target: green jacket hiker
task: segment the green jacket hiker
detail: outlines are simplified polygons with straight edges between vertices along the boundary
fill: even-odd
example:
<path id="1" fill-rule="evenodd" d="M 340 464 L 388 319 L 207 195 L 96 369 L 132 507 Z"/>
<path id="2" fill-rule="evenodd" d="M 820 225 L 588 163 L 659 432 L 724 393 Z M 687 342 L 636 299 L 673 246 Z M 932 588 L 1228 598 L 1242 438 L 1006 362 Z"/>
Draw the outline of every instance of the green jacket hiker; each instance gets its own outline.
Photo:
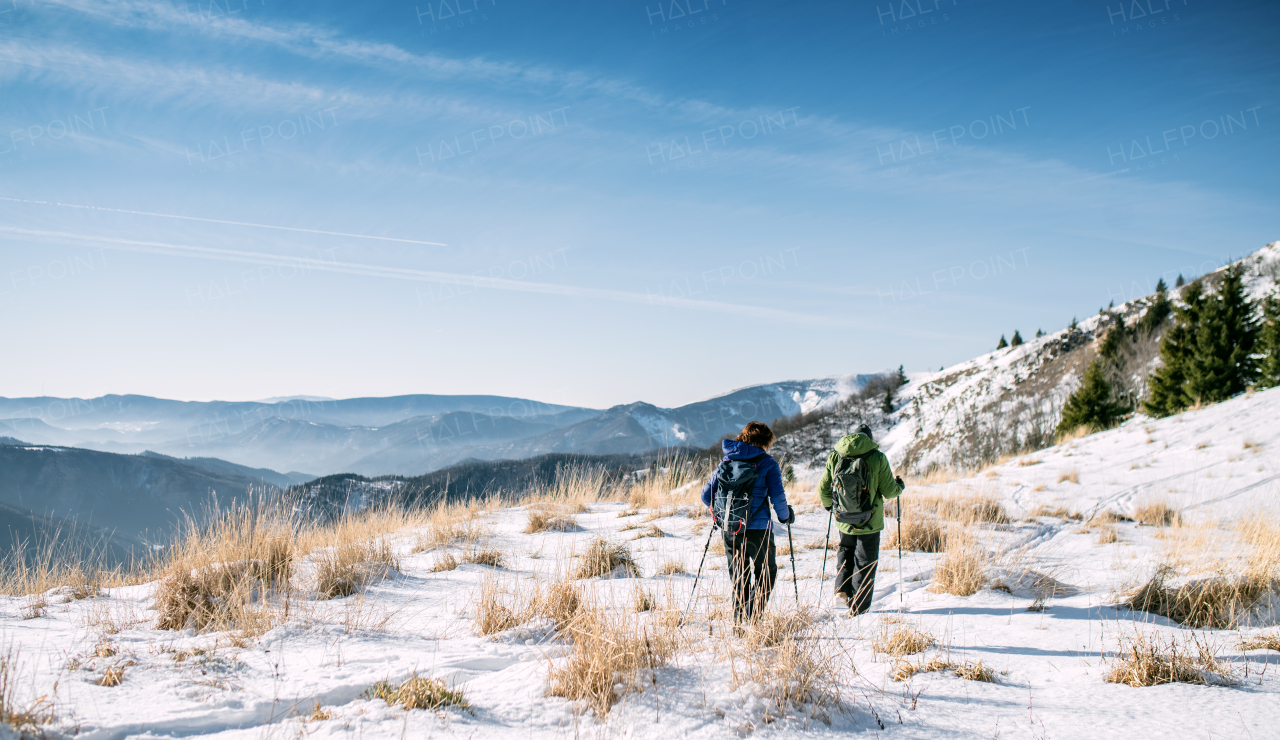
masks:
<path id="1" fill-rule="evenodd" d="M 881 531 L 884 527 L 884 500 L 898 497 L 903 490 L 896 482 L 887 457 L 881 452 L 869 434 L 855 433 L 843 436 L 837 443 L 834 450 L 829 456 L 819 489 L 820 500 L 825 509 L 832 508 L 832 483 L 833 471 L 837 463 L 837 453 L 846 457 L 853 457 L 872 452 L 867 458 L 870 478 L 868 487 L 874 499 L 875 513 L 865 528 L 859 529 L 850 524 L 836 523 L 841 532 L 849 535 L 868 534 Z"/>
<path id="2" fill-rule="evenodd" d="M 851 523 L 839 522 L 839 541 L 837 545 L 835 593 L 849 608 L 850 613 L 855 616 L 869 612 L 874 599 L 875 580 L 880 546 L 880 532 L 884 527 L 884 500 L 902 495 L 903 487 L 893 474 L 888 459 L 878 448 L 867 425 L 862 423 L 856 432 L 842 437 L 829 457 L 819 489 L 820 499 L 824 507 L 834 515 L 837 510 L 849 518 L 866 523 L 860 528 Z M 833 508 L 833 479 L 838 476 L 844 485 L 857 484 L 859 491 L 854 495 L 857 507 L 849 508 L 848 491 L 840 497 L 847 505 Z"/>

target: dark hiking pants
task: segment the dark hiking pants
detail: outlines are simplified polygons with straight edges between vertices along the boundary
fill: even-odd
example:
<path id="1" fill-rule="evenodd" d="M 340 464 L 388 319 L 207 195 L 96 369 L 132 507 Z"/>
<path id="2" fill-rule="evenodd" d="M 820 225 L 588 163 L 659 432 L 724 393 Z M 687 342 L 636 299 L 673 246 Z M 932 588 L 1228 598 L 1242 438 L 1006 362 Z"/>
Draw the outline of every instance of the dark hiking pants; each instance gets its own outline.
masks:
<path id="1" fill-rule="evenodd" d="M 856 615 L 864 613 L 870 609 L 874 592 L 875 580 L 878 558 L 880 533 L 857 535 L 851 535 L 841 532 L 837 557 L 836 591 L 850 598 L 850 612 Z"/>
<path id="2" fill-rule="evenodd" d="M 776 555 L 772 532 L 768 529 L 750 529 L 733 536 L 725 535 L 724 542 L 732 585 L 734 616 L 737 623 L 748 621 L 763 613 L 775 581 L 777 572 Z"/>

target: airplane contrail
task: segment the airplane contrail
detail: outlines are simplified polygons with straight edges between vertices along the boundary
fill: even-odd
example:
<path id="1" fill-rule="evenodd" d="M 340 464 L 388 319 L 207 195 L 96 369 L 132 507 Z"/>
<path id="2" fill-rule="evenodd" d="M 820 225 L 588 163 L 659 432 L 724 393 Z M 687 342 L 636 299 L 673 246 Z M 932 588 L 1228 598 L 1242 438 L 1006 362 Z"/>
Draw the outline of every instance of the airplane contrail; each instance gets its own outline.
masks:
<path id="1" fill-rule="evenodd" d="M 158 254 L 178 255 L 213 260 L 276 266 L 308 267 L 319 271 L 531 293 L 590 298 L 630 303 L 693 309 L 749 316 L 762 319 L 820 326 L 858 327 L 854 321 L 763 307 L 599 288 L 588 288 L 473 275 L 322 260 L 303 257 L 290 257 L 265 253 L 186 245 L 0 226 L 0 232 L 41 237 L 66 238 L 97 243 L 116 250 Z"/>
<path id="2" fill-rule="evenodd" d="M 105 211 L 203 222 L 254 227 L 308 233 L 367 239 L 435 246 L 449 246 L 443 243 L 339 232 L 225 220 L 170 214 L 165 214 L 104 207 L 4 197 L 0 197 L 4 201 L 57 206 L 81 209 Z"/>

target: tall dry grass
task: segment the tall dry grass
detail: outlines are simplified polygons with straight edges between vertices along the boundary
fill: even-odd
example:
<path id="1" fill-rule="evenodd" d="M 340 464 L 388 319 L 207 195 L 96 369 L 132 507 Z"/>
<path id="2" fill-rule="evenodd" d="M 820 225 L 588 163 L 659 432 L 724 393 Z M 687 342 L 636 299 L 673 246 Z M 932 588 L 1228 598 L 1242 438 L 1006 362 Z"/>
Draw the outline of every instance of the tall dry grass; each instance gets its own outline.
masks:
<path id="1" fill-rule="evenodd" d="M 672 621 L 643 620 L 640 615 L 611 612 L 592 601 L 581 605 L 562 630 L 572 639 L 573 647 L 568 659 L 552 664 L 548 672 L 548 695 L 562 697 L 579 703 L 600 718 L 626 693 L 641 690 L 646 682 L 656 686 L 657 669 L 665 665 L 675 653 L 678 645 L 678 633 Z"/>
<path id="2" fill-rule="evenodd" d="M 53 693 L 44 695 L 25 701 L 19 698 L 19 684 L 24 682 L 21 676 L 22 662 L 17 651 L 10 646 L 0 653 L 0 725 L 5 725 L 17 731 L 23 737 L 45 737 L 40 726 L 50 724 L 56 719 Z M 53 688 L 56 692 L 56 683 Z"/>
<path id="3" fill-rule="evenodd" d="M 513 581 L 505 584 L 496 578 L 488 578 L 483 583 L 476 603 L 475 626 L 477 634 L 484 636 L 511 629 L 539 617 L 549 619 L 559 631 L 564 631 L 577 616 L 584 603 L 583 591 L 573 582 L 565 579 L 557 579 L 547 583 L 536 581 L 530 586 L 522 581 Z"/>
<path id="4" fill-rule="evenodd" d="M 623 515 L 648 511 L 647 519 L 651 521 L 683 513 L 697 515 L 702 507 L 697 497 L 700 490 L 700 484 L 709 478 L 714 470 L 715 461 L 701 460 L 675 459 L 651 467 L 640 475 L 628 479 L 622 493 L 628 505 Z"/>
<path id="5" fill-rule="evenodd" d="M 823 630 L 830 630 L 831 625 L 818 619 L 816 614 L 804 608 L 776 607 L 767 611 L 746 628 L 740 641 L 728 645 L 733 690 L 749 683 L 755 685 L 766 705 L 762 722 L 768 723 L 789 714 L 799 714 L 829 720 L 830 713 L 843 707 L 843 686 L 841 676 L 853 672 L 849 654 L 839 647 L 839 641 Z"/>
<path id="6" fill-rule="evenodd" d="M 958 528 L 947 536 L 943 557 L 935 564 L 932 590 L 960 596 L 971 596 L 986 585 L 986 570 L 990 557 L 971 530 Z"/>
<path id="7" fill-rule="evenodd" d="M 630 550 L 625 544 L 613 543 L 602 537 L 591 542 L 574 572 L 574 579 L 584 579 L 602 577 L 612 574 L 617 570 L 625 571 L 630 577 L 641 577 L 641 571 Z"/>
<path id="8" fill-rule="evenodd" d="M 1143 687 L 1174 683 L 1230 685 L 1236 681 L 1233 667 L 1218 658 L 1217 649 L 1207 638 L 1193 635 L 1181 643 L 1175 636 L 1164 640 L 1158 635 L 1146 635 L 1137 633 L 1133 635 L 1122 635 L 1119 652 L 1104 680 L 1110 683 L 1120 683 L 1135 687 Z"/>
<path id="9" fill-rule="evenodd" d="M 1152 578 L 1130 595 L 1125 604 L 1131 608 L 1161 615 L 1190 627 L 1235 629 L 1256 616 L 1274 618 L 1274 614 L 1256 615 L 1268 595 L 1280 594 L 1280 520 L 1272 512 L 1256 512 L 1235 525 L 1234 533 L 1210 524 L 1188 525 L 1177 520 L 1165 533 L 1163 549 L 1158 553 L 1159 564 Z"/>

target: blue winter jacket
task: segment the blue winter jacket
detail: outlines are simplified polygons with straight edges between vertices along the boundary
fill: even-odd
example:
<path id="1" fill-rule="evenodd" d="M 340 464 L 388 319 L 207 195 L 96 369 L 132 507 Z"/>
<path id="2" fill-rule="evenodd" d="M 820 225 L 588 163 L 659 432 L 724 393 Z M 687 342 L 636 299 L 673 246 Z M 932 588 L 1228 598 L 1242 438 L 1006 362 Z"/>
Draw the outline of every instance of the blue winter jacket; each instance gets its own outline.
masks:
<path id="1" fill-rule="evenodd" d="M 779 465 L 771 456 L 767 455 L 757 463 L 758 473 L 754 486 L 751 507 L 752 515 L 746 529 L 772 529 L 772 523 L 768 503 L 771 502 L 779 520 L 787 519 L 789 513 Z M 745 460 L 765 453 L 759 447 L 735 440 L 723 440 L 722 445 L 724 459 Z M 704 505 L 710 506 L 713 500 L 715 481 L 714 472 L 702 491 L 701 498 Z"/>

